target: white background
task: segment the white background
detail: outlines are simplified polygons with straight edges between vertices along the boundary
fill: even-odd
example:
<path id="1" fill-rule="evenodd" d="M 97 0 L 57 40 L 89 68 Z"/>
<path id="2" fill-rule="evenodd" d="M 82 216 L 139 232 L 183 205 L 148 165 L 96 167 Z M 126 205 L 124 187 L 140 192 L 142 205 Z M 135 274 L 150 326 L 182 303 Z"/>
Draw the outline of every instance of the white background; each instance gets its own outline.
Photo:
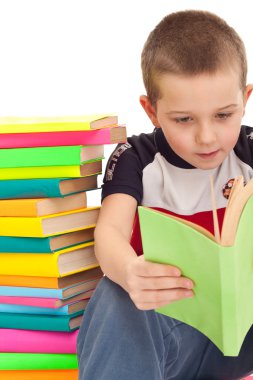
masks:
<path id="1" fill-rule="evenodd" d="M 117 112 L 121 123 L 126 123 L 129 135 L 152 131 L 152 126 L 139 104 L 139 95 L 144 93 L 140 68 L 140 56 L 143 45 L 149 33 L 164 16 L 173 11 L 188 9 L 207 9 L 219 15 L 235 28 L 244 41 L 248 55 L 249 69 L 248 82 L 253 82 L 253 27 L 251 1 L 182 0 L 63 0 L 0 0 L 0 115 L 73 115 L 106 112 Z M 253 98 L 249 102 L 244 122 L 253 125 Z"/>

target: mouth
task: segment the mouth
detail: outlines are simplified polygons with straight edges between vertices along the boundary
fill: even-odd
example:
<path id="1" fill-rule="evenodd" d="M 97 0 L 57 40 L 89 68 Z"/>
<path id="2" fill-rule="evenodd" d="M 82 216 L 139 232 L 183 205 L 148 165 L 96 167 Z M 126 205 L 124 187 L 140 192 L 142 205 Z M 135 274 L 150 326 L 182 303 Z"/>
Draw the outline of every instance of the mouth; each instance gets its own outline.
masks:
<path id="1" fill-rule="evenodd" d="M 218 155 L 219 151 L 220 150 L 216 150 L 211 152 L 205 153 L 196 153 L 198 154 L 196 155 L 202 159 L 206 160 L 215 158 Z"/>

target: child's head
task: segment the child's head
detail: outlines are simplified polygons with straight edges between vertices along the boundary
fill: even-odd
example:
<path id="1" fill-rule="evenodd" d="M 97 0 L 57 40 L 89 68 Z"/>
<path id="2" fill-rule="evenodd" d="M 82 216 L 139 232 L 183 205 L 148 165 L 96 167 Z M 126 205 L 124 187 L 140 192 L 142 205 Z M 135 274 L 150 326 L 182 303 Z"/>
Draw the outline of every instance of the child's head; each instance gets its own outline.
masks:
<path id="1" fill-rule="evenodd" d="M 154 125 L 158 128 L 162 128 L 165 138 L 175 153 L 193 166 L 203 169 L 212 169 L 218 167 L 224 160 L 237 143 L 246 103 L 253 86 L 246 86 L 247 65 L 244 45 L 235 31 L 217 16 L 203 11 L 185 11 L 172 14 L 164 18 L 151 33 L 144 47 L 142 55 L 142 66 L 144 82 L 147 92 L 147 96 L 141 96 L 140 101 L 144 109 Z"/>
<path id="2" fill-rule="evenodd" d="M 225 70 L 229 67 L 238 70 L 238 76 L 240 88 L 244 91 L 246 85 L 247 67 L 247 62 L 244 44 L 234 29 L 227 24 L 224 20 L 209 12 L 203 11 L 189 10 L 170 14 L 162 19 L 162 20 L 149 35 L 142 52 L 142 58 L 141 62 L 142 66 L 143 79 L 149 100 L 154 107 L 160 95 L 159 87 L 157 81 L 160 75 L 165 74 L 173 74 L 187 76 L 193 76 L 204 73 L 212 74 L 220 70 Z"/>

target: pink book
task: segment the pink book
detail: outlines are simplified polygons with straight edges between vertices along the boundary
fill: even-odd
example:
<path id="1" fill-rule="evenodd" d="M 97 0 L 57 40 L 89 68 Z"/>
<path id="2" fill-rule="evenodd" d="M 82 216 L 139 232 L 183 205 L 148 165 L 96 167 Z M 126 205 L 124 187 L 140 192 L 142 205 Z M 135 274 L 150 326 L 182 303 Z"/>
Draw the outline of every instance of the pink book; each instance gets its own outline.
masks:
<path id="1" fill-rule="evenodd" d="M 78 333 L 78 329 L 72 332 L 39 331 L 33 330 L 3 329 L 0 329 L 0 352 L 22 352 L 45 353 L 76 353 L 76 342 Z"/>
<path id="2" fill-rule="evenodd" d="M 79 294 L 70 298 L 64 300 L 56 298 L 44 298 L 34 297 L 12 296 L 0 296 L 0 304 L 11 304 L 16 305 L 31 306 L 35 307 L 52 308 L 58 308 L 72 303 L 77 301 L 86 299 L 90 298 L 92 294 L 94 289 L 87 291 Z"/>
<path id="3" fill-rule="evenodd" d="M 115 126 L 115 127 L 99 129 L 97 130 L 75 131 L 49 132 L 38 132 L 10 134 L 0 134 L 0 148 L 11 148 L 34 147 L 64 146 L 77 145 L 95 145 L 114 144 L 124 142 L 126 141 L 126 126 Z"/>

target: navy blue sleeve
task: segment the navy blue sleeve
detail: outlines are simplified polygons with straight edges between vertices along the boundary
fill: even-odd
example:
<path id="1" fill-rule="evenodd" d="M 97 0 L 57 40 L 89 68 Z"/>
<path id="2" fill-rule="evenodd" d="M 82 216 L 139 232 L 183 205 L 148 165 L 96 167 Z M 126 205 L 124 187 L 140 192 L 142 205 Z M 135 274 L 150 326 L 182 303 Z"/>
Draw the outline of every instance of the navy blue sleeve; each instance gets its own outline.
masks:
<path id="1" fill-rule="evenodd" d="M 118 145 L 110 157 L 107 164 L 104 179 L 104 183 L 102 187 L 102 201 L 107 195 L 118 193 L 128 194 L 136 199 L 138 204 L 141 204 L 143 196 L 143 170 L 148 164 L 152 162 L 157 151 L 155 140 L 155 130 L 154 132 L 147 134 L 142 132 L 139 136 L 134 135 L 128 138 L 127 143 Z"/>
<path id="2" fill-rule="evenodd" d="M 253 128 L 248 126 L 247 126 L 242 125 L 240 133 L 239 138 L 235 147 L 234 150 L 236 154 L 243 162 L 247 164 L 252 168 L 253 168 Z"/>
<path id="3" fill-rule="evenodd" d="M 117 193 L 122 193 L 127 194 L 135 198 L 139 205 L 143 196 L 142 179 L 142 165 L 140 161 L 137 153 L 130 143 L 126 143 L 118 145 L 108 160 L 104 177 L 102 188 L 102 201 L 106 196 Z"/>

